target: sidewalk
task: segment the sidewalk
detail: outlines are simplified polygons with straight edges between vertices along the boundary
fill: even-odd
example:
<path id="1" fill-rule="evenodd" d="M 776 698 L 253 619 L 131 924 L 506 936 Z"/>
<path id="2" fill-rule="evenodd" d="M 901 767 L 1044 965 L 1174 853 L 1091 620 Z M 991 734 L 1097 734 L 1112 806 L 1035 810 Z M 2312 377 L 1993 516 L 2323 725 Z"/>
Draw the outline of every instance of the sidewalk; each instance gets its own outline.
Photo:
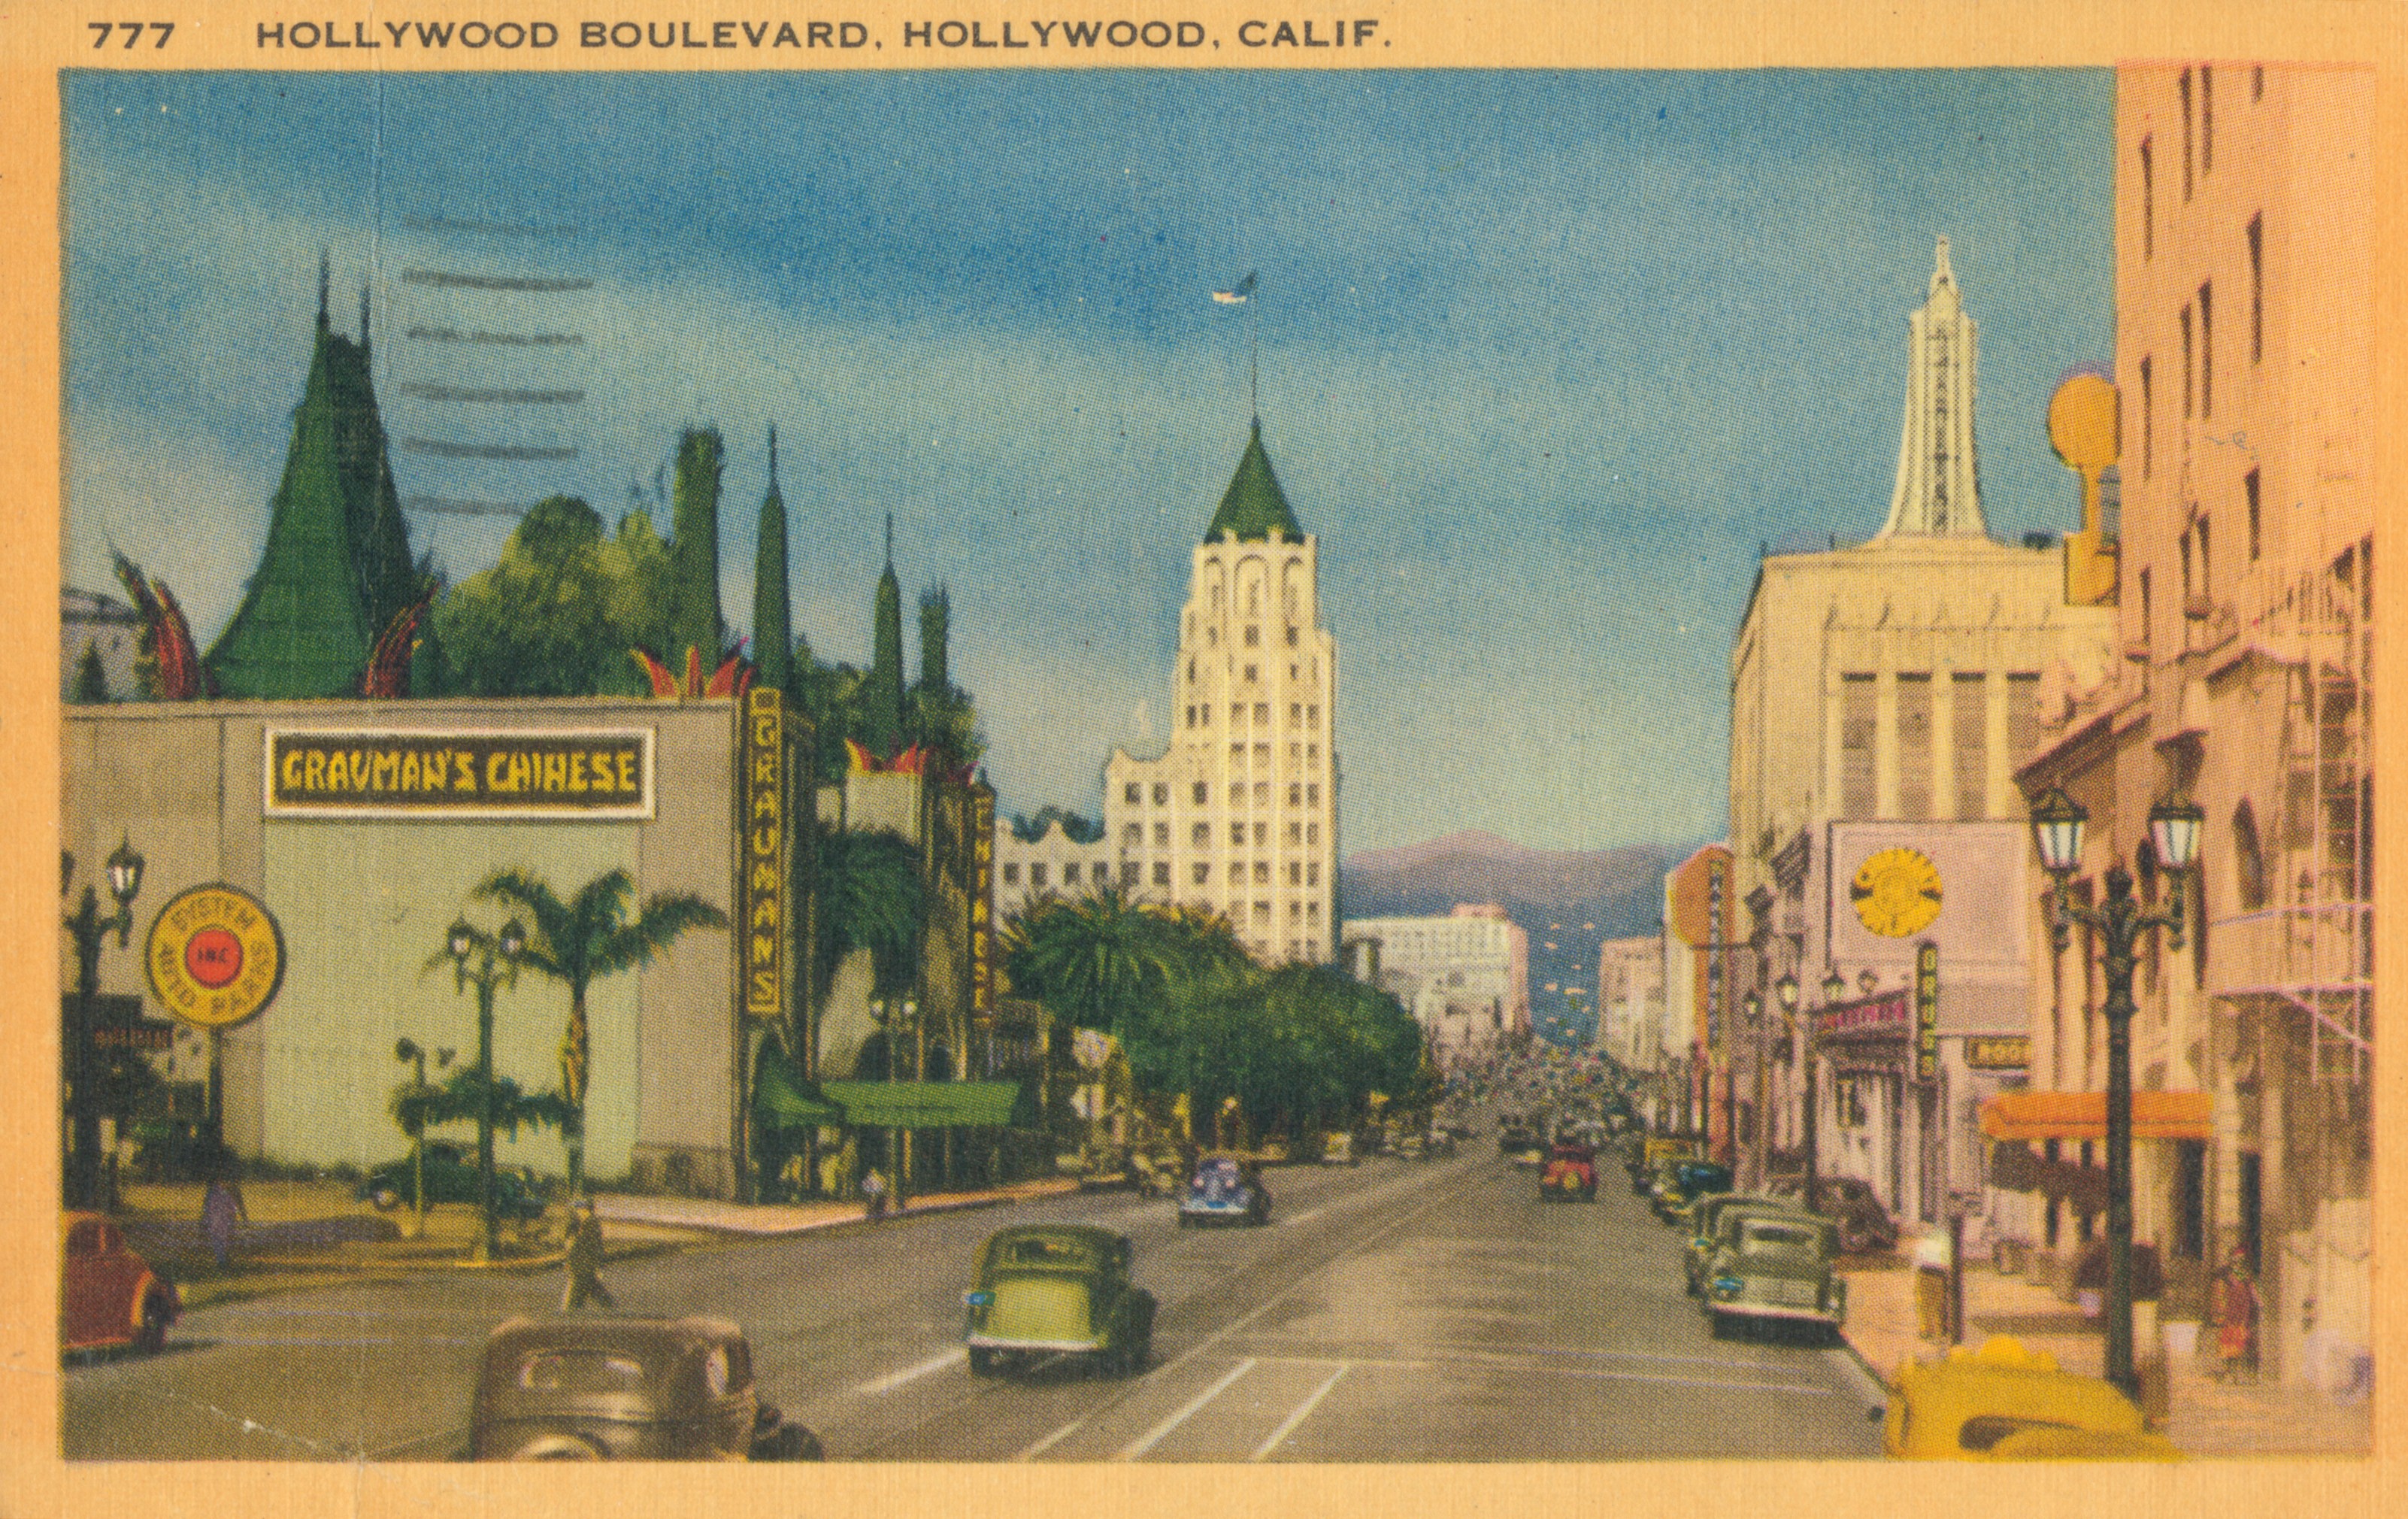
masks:
<path id="1" fill-rule="evenodd" d="M 867 1222 L 860 1201 L 828 1201 L 794 1204 L 742 1204 L 713 1199 L 615 1194 L 595 1195 L 596 1213 L 608 1224 L 643 1224 L 753 1237 L 779 1237 Z M 889 1219 L 1000 1205 L 1076 1191 L 1077 1179 L 1056 1177 L 975 1191 L 926 1194 L 884 1215 Z"/>
<path id="2" fill-rule="evenodd" d="M 2340 1401 L 2308 1388 L 2267 1383 L 2229 1384 L 2211 1377 L 2202 1355 L 2170 1354 L 2168 1437 L 2186 1455 L 2198 1456 L 2371 1455 L 2371 1400 Z M 2066 1371 L 2096 1377 L 2103 1370 L 2103 1337 L 2097 1324 L 2048 1290 L 2017 1276 L 2001 1276 L 1985 1266 L 1970 1266 L 1965 1272 L 1967 1343 L 1977 1346 L 1991 1335 L 2012 1335 L 2030 1350 L 2048 1352 Z M 1905 1360 L 1940 1358 L 1941 1348 L 1919 1339 L 1911 1269 L 1902 1266 L 1844 1272 L 1849 1292 L 1845 1338 L 1877 1376 L 1887 1382 Z M 2200 1331 L 2202 1342 L 2214 1335 L 2211 1327 Z"/>

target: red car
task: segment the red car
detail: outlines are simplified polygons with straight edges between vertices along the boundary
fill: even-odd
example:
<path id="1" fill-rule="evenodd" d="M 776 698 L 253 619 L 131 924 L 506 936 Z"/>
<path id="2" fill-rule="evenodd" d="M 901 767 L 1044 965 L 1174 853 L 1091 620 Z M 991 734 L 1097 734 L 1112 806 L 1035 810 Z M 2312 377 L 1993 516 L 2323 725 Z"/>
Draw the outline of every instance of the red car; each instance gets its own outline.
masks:
<path id="1" fill-rule="evenodd" d="M 180 1313 L 181 1300 L 178 1288 L 128 1246 L 117 1225 L 102 1214 L 72 1211 L 64 1215 L 64 1252 L 62 1275 L 61 1349 L 73 1352 L 128 1345 L 146 1353 L 163 1346 L 167 1329 Z"/>
<path id="2" fill-rule="evenodd" d="M 1597 1183 L 1595 1152 L 1586 1144 L 1559 1142 L 1555 1145 L 1541 1179 L 1541 1200 L 1594 1200 Z"/>

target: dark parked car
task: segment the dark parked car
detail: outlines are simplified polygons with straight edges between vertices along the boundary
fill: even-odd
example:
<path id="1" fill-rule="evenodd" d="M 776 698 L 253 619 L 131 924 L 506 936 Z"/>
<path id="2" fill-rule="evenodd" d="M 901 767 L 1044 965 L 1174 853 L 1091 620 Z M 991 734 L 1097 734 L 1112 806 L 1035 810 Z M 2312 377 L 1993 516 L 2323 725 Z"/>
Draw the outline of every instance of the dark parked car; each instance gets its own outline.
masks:
<path id="1" fill-rule="evenodd" d="M 1814 1201 L 1809 1211 L 1840 1221 L 1842 1249 L 1850 1254 L 1894 1249 L 1898 1240 L 1898 1227 L 1867 1182 L 1854 1177 L 1820 1177 L 1817 1182 Z M 1805 1190 L 1803 1176 L 1791 1175 L 1772 1178 L 1766 1190 L 1772 1195 L 1793 1200 L 1802 1199 Z"/>
<path id="2" fill-rule="evenodd" d="M 454 1144 L 436 1142 L 424 1145 L 423 1172 L 427 1203 L 478 1203 L 480 1196 L 476 1158 Z M 410 1157 L 407 1156 L 371 1170 L 357 1188 L 356 1197 L 382 1211 L 414 1205 L 417 1168 Z M 542 1217 L 548 1205 L 525 1175 L 497 1168 L 494 1179 L 495 1209 L 502 1217 L 531 1220 Z"/>
<path id="3" fill-rule="evenodd" d="M 757 1398 L 748 1340 L 738 1325 L 712 1317 L 632 1317 L 509 1319 L 490 1334 L 473 1406 L 468 1454 L 471 1460 L 819 1460 L 824 1453 L 816 1437 Z"/>
<path id="4" fill-rule="evenodd" d="M 1700 1197 L 1730 1190 L 1733 1178 L 1730 1168 L 1721 1163 L 1683 1158 L 1664 1165 L 1658 1170 L 1650 1207 L 1659 1220 L 1668 1224 L 1677 1224 L 1690 1204 Z"/>
<path id="5" fill-rule="evenodd" d="M 1801 1322 L 1821 1326 L 1825 1334 L 1835 1338 L 1846 1318 L 1846 1282 L 1833 1269 L 1839 1243 L 1837 1224 L 1813 1215 L 1740 1208 L 1722 1211 L 1712 1253 L 1701 1274 L 1700 1297 L 1714 1338 L 1721 1339 L 1735 1327 L 1778 1321 Z"/>
<path id="6" fill-rule="evenodd" d="M 1268 1223 L 1272 1198 L 1253 1161 L 1229 1154 L 1208 1154 L 1198 1159 L 1182 1195 L 1178 1214 L 1181 1228 L 1205 1223 L 1241 1223 L 1261 1225 Z"/>

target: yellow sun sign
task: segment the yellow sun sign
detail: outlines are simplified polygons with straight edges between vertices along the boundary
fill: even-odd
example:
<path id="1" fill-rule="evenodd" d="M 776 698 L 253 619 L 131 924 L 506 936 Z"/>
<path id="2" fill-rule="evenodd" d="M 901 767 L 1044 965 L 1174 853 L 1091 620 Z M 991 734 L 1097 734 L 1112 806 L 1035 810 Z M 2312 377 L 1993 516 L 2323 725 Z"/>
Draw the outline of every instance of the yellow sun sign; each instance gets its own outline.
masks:
<path id="1" fill-rule="evenodd" d="M 1936 919 L 1942 907 L 1942 880 L 1934 864 L 1918 850 L 1901 846 L 1880 851 L 1861 864 L 1850 886 L 1850 896 L 1859 917 L 1869 930 L 1885 938 L 1907 938 L 1921 931 Z"/>
<path id="2" fill-rule="evenodd" d="M 264 1010 L 279 991 L 284 968 L 284 948 L 279 924 L 261 902 L 236 887 L 216 882 L 189 889 L 168 901 L 154 920 L 146 943 L 146 965 L 152 992 L 173 1016 L 203 1028 L 222 1028 L 242 1023 Z"/>

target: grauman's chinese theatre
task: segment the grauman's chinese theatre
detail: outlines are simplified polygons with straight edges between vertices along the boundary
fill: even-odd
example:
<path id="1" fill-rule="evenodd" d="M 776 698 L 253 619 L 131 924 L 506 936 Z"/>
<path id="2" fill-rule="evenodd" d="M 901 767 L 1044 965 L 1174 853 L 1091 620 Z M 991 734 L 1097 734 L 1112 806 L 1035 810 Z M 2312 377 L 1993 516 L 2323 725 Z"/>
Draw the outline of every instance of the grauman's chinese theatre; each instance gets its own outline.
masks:
<path id="1" fill-rule="evenodd" d="M 282 927 L 287 968 L 280 996 L 263 1014 L 222 1032 L 220 1057 L 223 1138 L 237 1154 L 289 1163 L 378 1165 L 408 1144 L 387 1110 L 390 1092 L 411 1074 L 394 1056 L 404 1037 L 460 1066 L 476 1060 L 476 994 L 458 990 L 445 943 L 455 918 L 494 930 L 507 910 L 470 899 L 471 888 L 497 868 L 523 869 L 566 896 L 607 870 L 624 869 L 640 902 L 663 892 L 689 893 L 727 911 L 734 930 L 690 932 L 645 967 L 592 982 L 586 1096 L 590 1173 L 724 1196 L 733 1190 L 748 1033 L 794 993 L 789 824 L 811 771 L 768 690 L 733 698 L 141 702 L 66 709 L 63 730 L 64 848 L 93 861 L 128 838 L 149 861 L 137 921 L 190 885 L 224 881 L 262 900 Z M 564 984 L 529 971 L 495 992 L 494 1070 L 532 1092 L 556 1087 L 569 996 Z M 145 996 L 151 1018 L 166 1012 L 149 993 L 139 953 L 102 956 L 103 992 Z M 500 1140 L 502 1161 L 558 1171 L 557 1135 L 524 1131 Z M 207 1047 L 179 1039 L 197 1074 Z"/>

